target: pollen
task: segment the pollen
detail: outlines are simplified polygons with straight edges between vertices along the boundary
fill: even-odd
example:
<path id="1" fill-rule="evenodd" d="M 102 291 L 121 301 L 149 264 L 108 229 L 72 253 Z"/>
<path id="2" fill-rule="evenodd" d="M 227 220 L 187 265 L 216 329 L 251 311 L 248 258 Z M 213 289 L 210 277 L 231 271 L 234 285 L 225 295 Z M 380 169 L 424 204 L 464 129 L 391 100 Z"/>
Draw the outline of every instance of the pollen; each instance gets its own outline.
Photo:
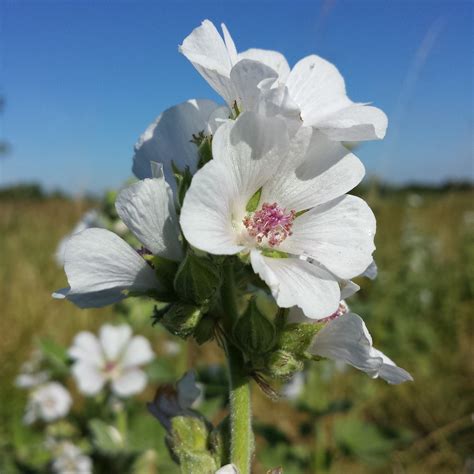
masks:
<path id="1" fill-rule="evenodd" d="M 266 203 L 262 205 L 261 209 L 252 214 L 248 214 L 243 220 L 243 224 L 251 237 L 255 238 L 259 244 L 266 242 L 271 247 L 275 247 L 281 244 L 288 236 L 292 235 L 292 227 L 296 214 L 294 210 L 288 212 L 280 207 L 276 202 L 272 204 Z"/>

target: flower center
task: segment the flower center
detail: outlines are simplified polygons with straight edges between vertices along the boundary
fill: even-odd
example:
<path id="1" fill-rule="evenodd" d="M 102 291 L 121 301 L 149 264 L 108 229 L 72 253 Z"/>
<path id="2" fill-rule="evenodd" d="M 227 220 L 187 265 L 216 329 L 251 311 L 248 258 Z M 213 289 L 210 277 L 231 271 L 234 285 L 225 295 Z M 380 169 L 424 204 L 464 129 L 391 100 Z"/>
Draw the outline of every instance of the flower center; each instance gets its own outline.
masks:
<path id="1" fill-rule="evenodd" d="M 260 245 L 265 238 L 271 248 L 279 245 L 289 236 L 293 234 L 291 230 L 296 214 L 294 210 L 287 212 L 276 204 L 264 203 L 259 211 L 252 214 L 250 213 L 243 219 L 243 223 L 251 237 L 255 238 Z"/>
<path id="2" fill-rule="evenodd" d="M 105 377 L 109 379 L 112 379 L 118 375 L 119 367 L 118 368 L 118 363 L 114 361 L 107 361 L 103 367 L 103 372 Z"/>

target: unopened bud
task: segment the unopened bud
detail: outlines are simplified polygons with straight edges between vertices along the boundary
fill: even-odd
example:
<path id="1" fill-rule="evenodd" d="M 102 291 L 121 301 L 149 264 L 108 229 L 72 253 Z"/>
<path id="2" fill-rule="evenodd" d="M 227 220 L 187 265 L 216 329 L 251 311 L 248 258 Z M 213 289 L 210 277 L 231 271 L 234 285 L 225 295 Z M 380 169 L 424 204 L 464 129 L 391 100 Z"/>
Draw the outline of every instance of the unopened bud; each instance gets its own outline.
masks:
<path id="1" fill-rule="evenodd" d="M 160 320 L 164 327 L 174 335 L 178 336 L 185 339 L 192 334 L 199 323 L 202 317 L 201 309 L 195 306 L 186 304 L 177 303 L 172 305 Z"/>
<path id="2" fill-rule="evenodd" d="M 278 350 L 272 353 L 271 353 L 266 363 L 266 370 L 270 376 L 274 378 L 286 380 L 293 376 L 297 372 L 301 371 L 303 368 L 303 362 L 299 360 L 291 353 L 283 350 Z"/>

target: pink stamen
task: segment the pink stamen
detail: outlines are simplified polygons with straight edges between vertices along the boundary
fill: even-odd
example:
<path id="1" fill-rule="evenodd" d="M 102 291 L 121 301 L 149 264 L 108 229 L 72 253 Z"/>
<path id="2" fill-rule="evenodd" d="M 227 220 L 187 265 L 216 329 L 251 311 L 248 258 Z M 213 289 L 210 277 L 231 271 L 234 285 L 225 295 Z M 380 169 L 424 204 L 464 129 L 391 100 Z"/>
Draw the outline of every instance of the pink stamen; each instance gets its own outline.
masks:
<path id="1" fill-rule="evenodd" d="M 113 371 L 116 368 L 117 364 L 116 362 L 112 361 L 107 361 L 104 367 L 104 372 L 109 373 Z"/>
<path id="2" fill-rule="evenodd" d="M 295 211 L 286 212 L 286 210 L 281 208 L 275 203 L 272 204 L 264 203 L 259 211 L 256 212 L 252 215 L 248 215 L 243 219 L 243 223 L 247 230 L 250 236 L 255 238 L 259 244 L 262 243 L 263 239 L 267 239 L 268 243 L 271 247 L 279 246 L 288 236 L 292 235 L 291 229 L 296 215 Z"/>
<path id="3" fill-rule="evenodd" d="M 337 318 L 347 313 L 348 311 L 348 305 L 343 302 L 342 301 L 339 305 L 338 309 L 334 313 L 329 316 L 319 320 L 318 322 L 328 322 Z"/>

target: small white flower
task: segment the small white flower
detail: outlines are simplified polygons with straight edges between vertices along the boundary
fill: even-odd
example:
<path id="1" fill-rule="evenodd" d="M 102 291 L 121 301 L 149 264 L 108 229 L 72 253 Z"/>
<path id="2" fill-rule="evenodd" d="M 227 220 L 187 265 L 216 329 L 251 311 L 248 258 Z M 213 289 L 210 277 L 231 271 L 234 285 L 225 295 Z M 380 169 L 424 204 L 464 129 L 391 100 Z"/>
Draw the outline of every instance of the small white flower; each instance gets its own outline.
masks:
<path id="1" fill-rule="evenodd" d="M 269 116 L 282 115 L 294 122 L 297 117 L 304 125 L 316 128 L 333 140 L 340 141 L 356 141 L 378 139 L 384 138 L 388 119 L 380 109 L 351 101 L 346 94 L 344 79 L 333 64 L 315 55 L 308 56 L 300 60 L 291 70 L 284 56 L 278 52 L 253 48 L 239 54 L 226 27 L 222 25 L 223 39 L 216 28 L 209 20 L 205 20 L 185 39 L 180 47 L 180 52 L 187 57 L 198 71 L 206 80 L 226 101 L 231 107 L 235 100 L 243 110 L 252 110 Z"/>
<path id="2" fill-rule="evenodd" d="M 300 306 L 308 317 L 321 318 L 336 311 L 341 297 L 340 282 L 361 274 L 371 262 L 374 248 L 375 219 L 370 209 L 362 199 L 344 194 L 359 183 L 364 174 L 364 167 L 359 160 L 340 144 L 329 140 L 309 127 L 301 127 L 290 141 L 284 121 L 268 118 L 246 111 L 235 121 L 230 121 L 220 126 L 213 139 L 213 159 L 197 172 L 185 197 L 180 220 L 185 237 L 194 246 L 211 254 L 226 255 L 249 253 L 252 267 L 269 286 L 279 307 Z M 249 210 L 249 201 L 256 196 L 255 208 Z"/>
<path id="3" fill-rule="evenodd" d="M 56 292 L 52 296 L 60 299 L 67 298 L 81 308 L 105 306 L 119 301 L 131 292 L 144 294 L 162 289 L 162 285 L 159 280 L 152 265 L 142 255 L 159 256 L 170 260 L 179 261 L 182 255 L 182 250 L 179 238 L 179 228 L 172 194 L 170 188 L 163 177 L 143 180 L 125 188 L 119 193 L 116 202 L 116 208 L 120 217 L 144 247 L 140 253 L 114 233 L 104 229 L 89 229 L 72 236 L 67 243 L 64 268 L 68 278 L 69 287 Z"/>
<path id="4" fill-rule="evenodd" d="M 70 442 L 63 442 L 54 448 L 57 452 L 56 457 L 53 462 L 52 465 L 53 472 L 60 474 L 92 474 L 93 470 L 91 458 L 83 454 L 81 450 Z"/>
<path id="5" fill-rule="evenodd" d="M 356 314 L 351 312 L 328 318 L 328 322 L 315 336 L 308 350 L 311 354 L 347 363 L 375 378 L 380 377 L 392 384 L 398 384 L 413 379 L 409 373 L 403 369 L 396 366 L 394 362 L 381 352 L 373 347 L 371 336 L 363 320 Z M 292 312 L 301 313 L 296 309 L 292 309 Z"/>
<path id="6" fill-rule="evenodd" d="M 75 361 L 72 367 L 72 372 L 80 391 L 87 395 L 94 395 L 100 392 L 106 383 L 110 383 L 112 391 L 119 396 L 126 397 L 140 392 L 146 387 L 147 375 L 139 367 L 151 361 L 155 357 L 149 342 L 144 336 L 132 336 L 131 328 L 127 325 L 114 326 L 106 324 L 100 328 L 99 338 L 89 332 L 81 332 L 76 335 L 72 345 L 68 352 Z"/>
<path id="7" fill-rule="evenodd" d="M 41 351 L 35 350 L 31 355 L 30 359 L 21 365 L 20 373 L 19 373 L 15 380 L 15 384 L 17 387 L 26 389 L 35 387 L 45 383 L 49 378 L 49 374 L 46 370 L 42 370 L 43 356 Z"/>
<path id="8" fill-rule="evenodd" d="M 24 421 L 27 424 L 31 424 L 37 420 L 41 420 L 47 422 L 51 422 L 66 416 L 69 412 L 72 403 L 72 399 L 68 391 L 58 382 L 49 382 L 34 389 L 29 396 Z"/>
<path id="9" fill-rule="evenodd" d="M 197 100 L 193 99 L 172 107 L 163 112 L 147 129 L 135 145 L 135 153 L 133 159 L 133 172 L 138 178 L 142 179 L 151 177 L 150 162 L 158 162 L 163 164 L 165 177 L 173 189 L 175 189 L 175 181 L 173 176 L 172 163 L 183 171 L 187 165 L 192 173 L 196 171 L 198 160 L 198 147 L 192 142 L 193 136 L 202 132 L 208 136 L 212 135 L 223 120 L 228 118 L 230 113 L 227 107 L 223 107 L 210 100 Z"/>

